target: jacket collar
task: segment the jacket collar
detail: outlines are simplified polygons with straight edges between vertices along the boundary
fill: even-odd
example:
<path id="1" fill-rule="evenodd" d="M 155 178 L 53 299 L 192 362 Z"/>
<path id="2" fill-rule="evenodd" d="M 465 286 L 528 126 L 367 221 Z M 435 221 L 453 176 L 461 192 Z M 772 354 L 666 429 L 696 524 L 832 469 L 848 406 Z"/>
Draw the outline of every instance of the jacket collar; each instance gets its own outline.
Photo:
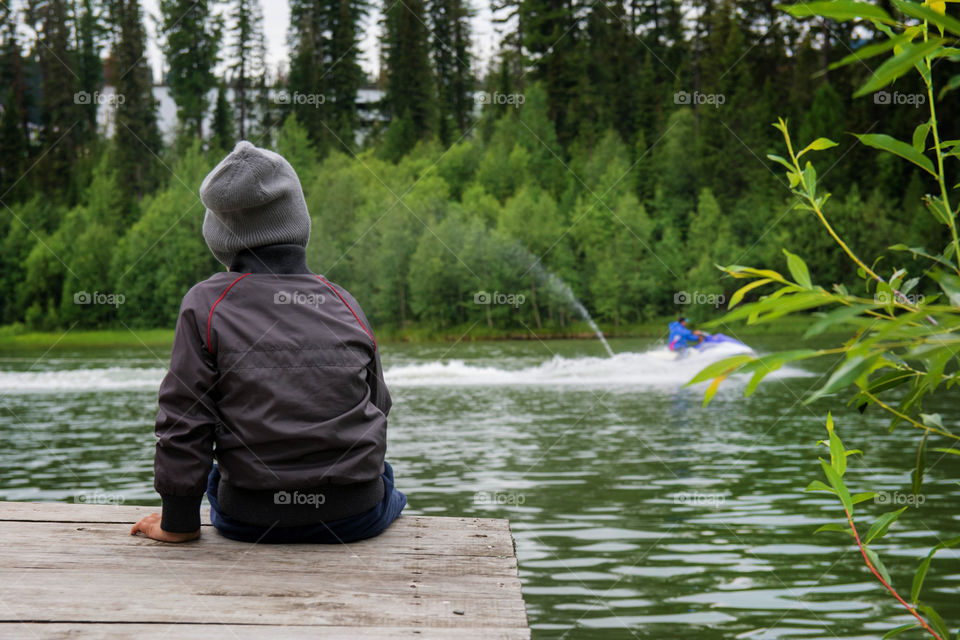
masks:
<path id="1" fill-rule="evenodd" d="M 312 274 L 306 263 L 305 254 L 305 248 L 296 244 L 276 244 L 245 249 L 236 254 L 230 266 L 230 272 L 247 273 L 264 273 L 277 275 L 286 274 Z"/>

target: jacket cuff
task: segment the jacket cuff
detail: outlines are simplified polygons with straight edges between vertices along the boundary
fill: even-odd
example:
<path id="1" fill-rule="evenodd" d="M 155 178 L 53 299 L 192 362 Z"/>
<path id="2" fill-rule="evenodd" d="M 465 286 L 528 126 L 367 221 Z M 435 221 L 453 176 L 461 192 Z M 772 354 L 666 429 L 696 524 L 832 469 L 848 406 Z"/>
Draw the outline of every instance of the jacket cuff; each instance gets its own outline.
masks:
<path id="1" fill-rule="evenodd" d="M 196 496 L 185 496 L 161 495 L 162 503 L 161 528 L 165 531 L 176 533 L 193 533 L 201 528 L 200 513 L 200 507 L 203 495 Z"/>

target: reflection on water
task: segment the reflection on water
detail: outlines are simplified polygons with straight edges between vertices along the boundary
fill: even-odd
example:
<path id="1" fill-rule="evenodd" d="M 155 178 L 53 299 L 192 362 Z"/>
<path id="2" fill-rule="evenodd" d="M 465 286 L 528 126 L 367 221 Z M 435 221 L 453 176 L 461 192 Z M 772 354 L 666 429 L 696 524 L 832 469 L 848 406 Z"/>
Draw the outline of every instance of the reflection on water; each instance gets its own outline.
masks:
<path id="1" fill-rule="evenodd" d="M 875 638 L 908 619 L 874 583 L 842 533 L 811 534 L 818 525 L 841 520 L 835 501 L 801 489 L 819 474 L 815 441 L 822 437 L 825 409 L 833 409 L 847 445 L 864 449 L 864 460 L 851 459 L 850 484 L 903 496 L 909 485 L 903 430 L 890 435 L 880 415 L 845 413 L 838 398 L 807 407 L 797 400 L 818 378 L 802 371 L 788 370 L 745 400 L 737 383 L 722 389 L 710 407 L 701 407 L 701 390 L 681 388 L 687 365 L 639 355 L 648 345 L 631 341 L 613 342 L 616 352 L 631 352 L 603 362 L 598 344 L 588 342 L 502 343 L 471 345 L 383 345 L 394 401 L 388 453 L 413 513 L 510 517 L 531 621 L 536 638 Z M 164 367 L 147 353 L 97 351 L 94 355 L 72 352 L 33 364 L 39 353 L 4 354 L 0 361 L 0 498 L 11 500 L 124 500 L 129 503 L 158 503 L 152 488 L 152 423 L 156 410 L 156 387 Z M 886 558 L 896 586 L 907 594 L 917 561 L 939 538 L 958 534 L 957 459 L 932 459 L 923 506 L 909 509 L 876 549 Z M 955 625 L 960 616 L 960 553 L 940 551 L 925 587 L 925 598 Z M 865 503 L 862 522 L 893 507 Z M 956 416 L 958 404 L 928 410 Z"/>

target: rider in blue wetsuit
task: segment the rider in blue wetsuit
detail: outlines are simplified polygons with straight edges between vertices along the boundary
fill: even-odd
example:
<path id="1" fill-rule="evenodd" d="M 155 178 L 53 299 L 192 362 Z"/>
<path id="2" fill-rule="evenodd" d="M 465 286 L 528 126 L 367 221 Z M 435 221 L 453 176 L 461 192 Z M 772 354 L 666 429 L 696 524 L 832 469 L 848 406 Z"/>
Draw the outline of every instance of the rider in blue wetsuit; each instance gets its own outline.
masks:
<path id="1" fill-rule="evenodd" d="M 700 330 L 692 331 L 687 327 L 687 318 L 681 317 L 676 321 L 669 323 L 669 331 L 668 346 L 671 351 L 679 351 L 702 342 L 704 338 L 704 334 Z"/>

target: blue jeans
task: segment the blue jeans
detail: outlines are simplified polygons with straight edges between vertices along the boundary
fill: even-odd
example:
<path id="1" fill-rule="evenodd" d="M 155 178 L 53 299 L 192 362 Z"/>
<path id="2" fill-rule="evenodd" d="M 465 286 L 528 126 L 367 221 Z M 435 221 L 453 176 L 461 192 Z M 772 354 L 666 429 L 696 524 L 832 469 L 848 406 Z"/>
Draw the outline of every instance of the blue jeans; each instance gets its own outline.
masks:
<path id="1" fill-rule="evenodd" d="M 319 524 L 290 527 L 264 527 L 234 520 L 221 511 L 218 499 L 218 490 L 221 477 L 218 466 L 214 465 L 208 479 L 207 496 L 210 506 L 211 522 L 218 532 L 230 539 L 249 542 L 274 543 L 345 543 L 374 537 L 385 531 L 400 514 L 407 502 L 406 496 L 395 488 L 393 470 L 389 463 L 384 462 L 385 469 L 383 474 L 384 494 L 382 501 L 368 511 L 351 517 Z"/>

